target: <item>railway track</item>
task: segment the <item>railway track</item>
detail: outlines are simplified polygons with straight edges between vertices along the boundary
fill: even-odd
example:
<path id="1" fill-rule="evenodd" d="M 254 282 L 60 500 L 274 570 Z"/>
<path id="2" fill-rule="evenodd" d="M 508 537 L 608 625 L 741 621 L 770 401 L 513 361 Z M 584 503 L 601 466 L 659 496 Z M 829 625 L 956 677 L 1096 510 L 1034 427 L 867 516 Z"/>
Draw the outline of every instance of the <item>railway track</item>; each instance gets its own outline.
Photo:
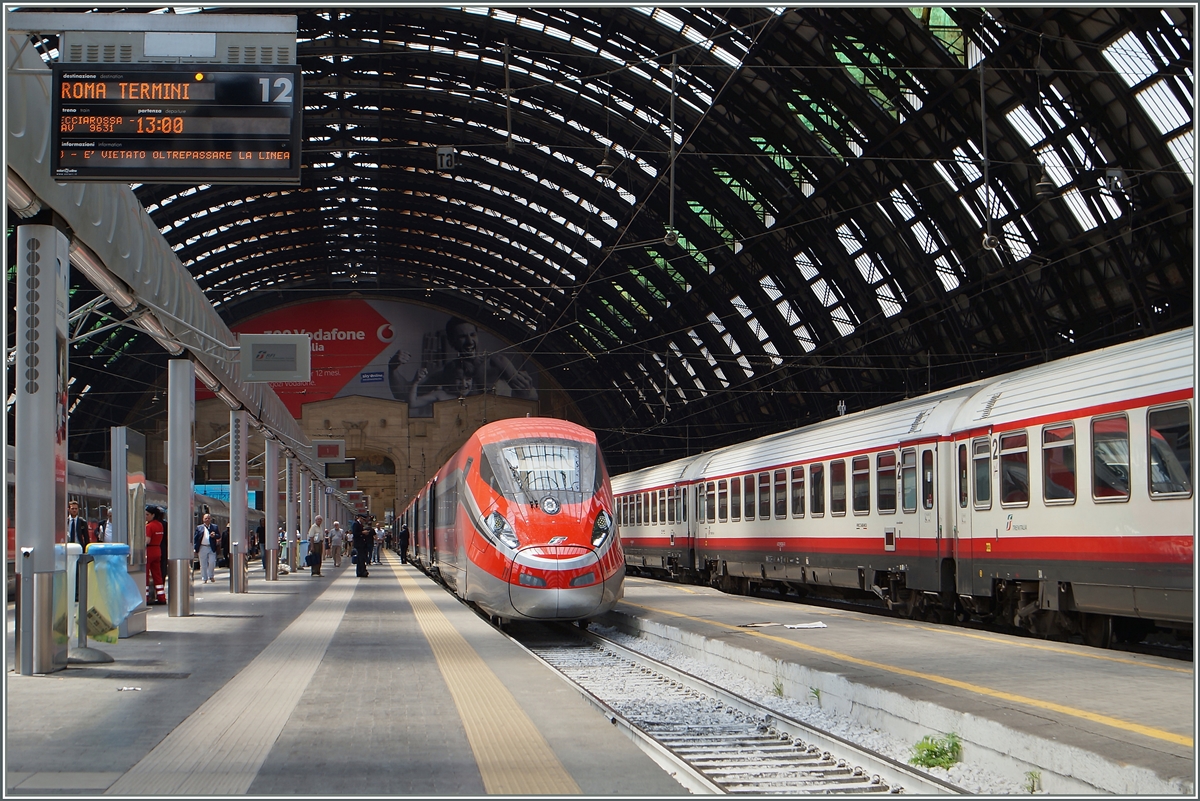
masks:
<path id="1" fill-rule="evenodd" d="M 553 627 L 509 625 L 505 633 L 578 688 L 617 725 L 622 726 L 639 745 L 693 792 L 724 794 L 786 794 L 879 793 L 956 794 L 964 791 L 946 782 L 766 708 L 708 682 L 629 649 L 593 632 L 566 626 Z"/>

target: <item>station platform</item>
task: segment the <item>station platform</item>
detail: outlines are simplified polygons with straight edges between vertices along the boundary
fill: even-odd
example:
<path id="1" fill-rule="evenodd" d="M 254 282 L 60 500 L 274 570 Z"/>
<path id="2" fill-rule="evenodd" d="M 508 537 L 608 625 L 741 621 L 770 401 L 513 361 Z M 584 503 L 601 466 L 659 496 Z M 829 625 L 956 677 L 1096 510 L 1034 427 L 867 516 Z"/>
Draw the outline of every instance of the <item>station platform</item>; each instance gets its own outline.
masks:
<path id="1" fill-rule="evenodd" d="M 642 637 L 660 638 L 691 656 L 768 687 L 781 686 L 786 697 L 802 700 L 814 697 L 826 711 L 916 742 L 925 736 L 955 733 L 963 740 L 963 760 L 974 760 L 1019 783 L 1026 771 L 1039 771 L 1043 790 L 1052 794 L 1104 793 L 1195 796 L 1194 732 L 1196 725 L 1195 674 L 1191 662 L 898 619 L 781 600 L 725 594 L 711 588 L 627 577 L 624 600 L 606 617 L 596 621 Z M 824 627 L 787 629 L 787 625 L 825 623 Z"/>
<path id="2" fill-rule="evenodd" d="M 5 795 L 310 795 L 679 795 L 687 792 L 563 680 L 494 630 L 434 582 L 390 552 L 363 578 L 355 578 L 353 565 L 325 563 L 321 578 L 303 571 L 269 582 L 252 568 L 248 593 L 230 594 L 227 571 L 218 571 L 216 584 L 197 584 L 193 616 L 169 618 L 166 606 L 150 608 L 147 632 L 112 644 L 89 642 L 116 658 L 113 664 L 71 667 L 48 676 L 20 676 L 12 671 L 13 606 L 9 604 Z"/>

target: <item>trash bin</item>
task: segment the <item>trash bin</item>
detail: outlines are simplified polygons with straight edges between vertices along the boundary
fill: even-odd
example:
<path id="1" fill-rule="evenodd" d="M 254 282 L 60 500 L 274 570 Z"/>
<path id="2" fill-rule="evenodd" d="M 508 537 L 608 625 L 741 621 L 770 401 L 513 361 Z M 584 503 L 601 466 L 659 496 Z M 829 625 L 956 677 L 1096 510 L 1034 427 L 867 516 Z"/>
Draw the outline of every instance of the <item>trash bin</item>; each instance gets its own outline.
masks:
<path id="1" fill-rule="evenodd" d="M 89 638 L 108 643 L 117 643 L 119 625 L 135 610 L 144 604 L 143 590 L 138 588 L 128 572 L 129 545 L 121 543 L 94 543 L 88 545 L 86 552 L 94 557 L 94 561 L 88 566 L 88 588 L 87 633 Z"/>

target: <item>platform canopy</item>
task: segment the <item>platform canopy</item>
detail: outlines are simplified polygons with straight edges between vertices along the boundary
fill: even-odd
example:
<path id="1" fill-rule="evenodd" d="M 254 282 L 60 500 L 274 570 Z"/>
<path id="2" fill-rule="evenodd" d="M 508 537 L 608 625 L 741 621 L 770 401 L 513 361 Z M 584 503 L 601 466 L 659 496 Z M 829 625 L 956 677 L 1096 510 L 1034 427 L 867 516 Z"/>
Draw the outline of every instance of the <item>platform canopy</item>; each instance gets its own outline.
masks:
<path id="1" fill-rule="evenodd" d="M 298 59 L 304 74 L 304 158 L 301 187 L 143 185 L 135 193 L 230 326 L 288 302 L 351 294 L 415 301 L 456 313 L 527 351 L 596 429 L 614 472 L 833 416 L 1034 363 L 1187 325 L 1193 317 L 1194 12 L 1193 8 L 1053 8 L 438 8 L 299 8 Z M 165 356 L 144 336 L 116 328 L 111 335 L 81 341 L 73 354 L 74 402 L 85 385 L 123 388 L 78 400 L 71 432 L 99 431 L 147 408 Z M 439 170 L 437 147 L 454 147 L 456 167 Z M 72 438 L 73 456 L 98 446 Z M 50 59 L 56 44 L 51 35 L 37 44 Z M 672 104 L 676 161 L 671 193 Z M 95 294 L 81 283 L 76 305 Z"/>

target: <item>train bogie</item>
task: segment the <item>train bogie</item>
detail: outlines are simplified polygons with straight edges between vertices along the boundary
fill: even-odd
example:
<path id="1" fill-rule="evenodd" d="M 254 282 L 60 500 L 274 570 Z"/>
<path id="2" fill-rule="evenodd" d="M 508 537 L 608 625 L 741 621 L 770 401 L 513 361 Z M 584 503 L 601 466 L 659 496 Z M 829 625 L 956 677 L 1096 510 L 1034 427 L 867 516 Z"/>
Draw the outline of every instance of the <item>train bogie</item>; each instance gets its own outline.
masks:
<path id="1" fill-rule="evenodd" d="M 962 620 L 974 616 L 1005 622 L 1044 636 L 1082 635 L 1089 643 L 1104 644 L 1112 637 L 1134 639 L 1153 627 L 1189 630 L 1193 624 L 1192 533 L 1193 336 L 1189 329 L 1024 370 L 615 478 L 613 482 L 631 571 L 703 582 L 734 592 L 768 586 L 786 592 L 869 597 L 914 618 Z"/>

